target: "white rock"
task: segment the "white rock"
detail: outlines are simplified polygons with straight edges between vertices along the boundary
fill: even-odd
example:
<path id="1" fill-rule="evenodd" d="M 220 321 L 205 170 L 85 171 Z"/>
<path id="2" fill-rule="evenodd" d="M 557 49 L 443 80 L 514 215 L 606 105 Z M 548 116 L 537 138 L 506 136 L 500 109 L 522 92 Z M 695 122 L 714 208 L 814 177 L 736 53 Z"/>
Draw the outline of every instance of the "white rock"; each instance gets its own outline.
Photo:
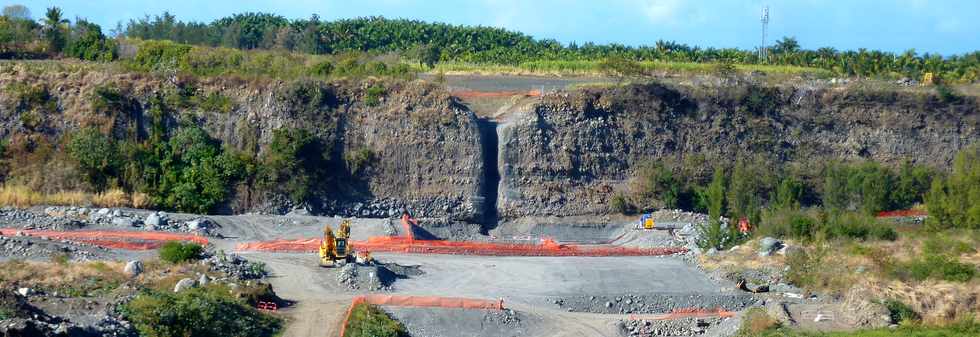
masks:
<path id="1" fill-rule="evenodd" d="M 203 285 L 201 286 L 206 285 L 210 283 L 210 280 L 208 276 L 204 274 L 202 274 L 198 281 L 198 284 Z"/>
<path id="2" fill-rule="evenodd" d="M 124 268 L 124 273 L 132 277 L 137 276 L 143 272 L 143 265 L 141 261 L 137 260 L 133 260 L 128 262 Z"/>
<path id="3" fill-rule="evenodd" d="M 165 224 L 165 220 L 158 214 L 156 213 L 152 213 L 146 217 L 144 221 L 144 225 L 155 227 L 160 226 Z"/>
<path id="4" fill-rule="evenodd" d="M 107 208 L 102 208 L 98 210 L 97 214 L 102 215 L 108 215 L 110 212 L 111 211 Z"/>
<path id="5" fill-rule="evenodd" d="M 24 287 L 17 289 L 18 294 L 25 297 L 30 295 L 34 293 L 33 289 Z"/>
<path id="6" fill-rule="evenodd" d="M 190 278 L 185 278 L 183 279 L 182 279 L 178 282 L 177 283 L 174 288 L 174 292 L 180 292 L 180 291 L 188 289 L 195 286 L 196 284 L 194 280 Z"/>

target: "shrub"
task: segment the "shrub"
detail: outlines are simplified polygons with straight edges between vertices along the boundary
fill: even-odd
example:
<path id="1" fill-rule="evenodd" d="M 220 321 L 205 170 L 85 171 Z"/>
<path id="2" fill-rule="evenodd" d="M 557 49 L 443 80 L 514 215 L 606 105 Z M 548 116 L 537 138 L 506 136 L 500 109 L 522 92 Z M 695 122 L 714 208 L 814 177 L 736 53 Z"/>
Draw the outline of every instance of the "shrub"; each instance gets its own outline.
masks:
<path id="1" fill-rule="evenodd" d="M 126 318 L 133 323 L 142 336 L 153 337 L 220 336 L 273 336 L 281 328 L 282 322 L 273 316 L 264 314 L 249 306 L 243 301 L 235 298 L 225 285 L 210 285 L 205 287 L 188 289 L 178 293 L 145 291 L 123 306 L 121 311 Z"/>
<path id="2" fill-rule="evenodd" d="M 332 74 L 334 70 L 334 66 L 332 62 L 328 61 L 325 61 L 315 64 L 311 70 L 311 74 L 318 76 L 326 77 Z"/>
<path id="3" fill-rule="evenodd" d="M 296 203 L 302 203 L 314 194 L 316 188 L 326 186 L 329 182 L 329 161 L 327 160 L 325 147 L 321 140 L 306 129 L 290 129 L 285 128 L 273 130 L 273 139 L 263 159 L 263 183 L 267 188 L 286 193 Z"/>
<path id="4" fill-rule="evenodd" d="M 904 303 L 897 300 L 885 300 L 883 303 L 890 313 L 891 321 L 895 323 L 900 323 L 904 324 L 919 321 L 921 316 Z"/>
<path id="5" fill-rule="evenodd" d="M 356 337 L 407 337 L 408 335 L 403 325 L 399 322 L 391 318 L 385 313 L 375 306 L 364 303 L 360 303 L 355 306 L 351 312 L 345 331 L 347 336 Z"/>
<path id="6" fill-rule="evenodd" d="M 380 101 L 381 97 L 385 94 L 385 88 L 380 85 L 375 85 L 368 88 L 365 95 L 365 101 L 364 101 L 367 106 L 374 107 L 380 105 Z"/>
<path id="7" fill-rule="evenodd" d="M 609 203 L 610 209 L 614 212 L 621 214 L 629 214 L 633 213 L 633 207 L 626 199 L 622 194 L 616 194 L 611 198 Z"/>
<path id="8" fill-rule="evenodd" d="M 345 160 L 348 170 L 351 175 L 358 175 L 375 161 L 376 159 L 375 153 L 371 150 L 367 148 L 362 148 L 350 153 L 345 154 Z"/>
<path id="9" fill-rule="evenodd" d="M 815 287 L 820 285 L 820 277 L 817 273 L 825 267 L 822 264 L 824 259 L 829 252 L 827 248 L 822 245 L 818 245 L 810 249 L 802 249 L 788 255 L 787 254 L 786 263 L 789 269 L 786 274 L 787 280 L 796 285 L 803 287 Z"/>
<path id="10" fill-rule="evenodd" d="M 779 321 L 774 319 L 768 315 L 764 308 L 750 308 L 745 314 L 741 325 L 737 333 L 737 336 L 757 336 L 762 333 L 769 330 L 778 328 L 780 325 Z"/>
<path id="11" fill-rule="evenodd" d="M 974 144 L 961 150 L 957 155 L 954 161 L 952 172 L 946 179 L 935 178 L 926 199 L 929 215 L 927 223 L 931 229 L 958 228 L 964 228 L 975 229 L 980 228 L 980 144 Z"/>
<path id="12" fill-rule="evenodd" d="M 733 246 L 741 239 L 740 235 L 734 225 L 725 225 L 721 222 L 720 218 L 724 208 L 725 190 L 725 179 L 723 170 L 716 169 L 711 183 L 707 189 L 706 196 L 708 200 L 709 222 L 698 227 L 698 231 L 700 235 L 698 246 L 704 249 L 724 249 Z"/>
<path id="13" fill-rule="evenodd" d="M 90 184 L 98 190 L 105 190 L 107 180 L 112 177 L 119 164 L 118 154 L 115 143 L 111 137 L 103 134 L 96 129 L 92 128 L 85 128 L 72 135 L 66 147 L 67 153 L 78 165 L 81 170 L 85 173 L 86 179 Z"/>
<path id="14" fill-rule="evenodd" d="M 187 242 L 187 243 L 176 241 L 169 241 L 159 248 L 159 256 L 161 260 L 172 263 L 177 263 L 200 259 L 203 248 L 202 246 L 196 243 Z"/>
<path id="15" fill-rule="evenodd" d="M 637 173 L 638 176 L 634 186 L 634 190 L 636 197 L 647 204 L 638 205 L 643 209 L 647 209 L 652 207 L 677 208 L 681 197 L 681 190 L 680 183 L 675 177 L 671 169 L 661 164 L 652 164 L 641 167 Z"/>
<path id="16" fill-rule="evenodd" d="M 212 92 L 198 99 L 200 108 L 205 111 L 221 112 L 226 114 L 232 112 L 234 109 L 234 104 L 230 98 L 218 92 Z"/>
<path id="17" fill-rule="evenodd" d="M 906 264 L 906 268 L 908 272 L 908 276 L 916 280 L 937 279 L 956 282 L 966 282 L 972 279 L 975 275 L 977 271 L 973 265 L 960 262 L 956 257 L 934 254 L 926 254 L 922 257 L 911 261 Z"/>

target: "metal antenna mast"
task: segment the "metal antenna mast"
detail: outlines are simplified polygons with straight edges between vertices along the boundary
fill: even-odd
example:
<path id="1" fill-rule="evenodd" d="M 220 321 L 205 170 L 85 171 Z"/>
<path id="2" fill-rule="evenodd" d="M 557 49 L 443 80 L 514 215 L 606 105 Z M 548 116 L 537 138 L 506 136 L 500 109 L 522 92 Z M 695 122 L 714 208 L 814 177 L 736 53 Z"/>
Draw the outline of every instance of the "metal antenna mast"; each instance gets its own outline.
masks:
<path id="1" fill-rule="evenodd" d="M 769 21 L 769 9 L 768 5 L 763 8 L 761 17 L 762 29 L 762 43 L 760 47 L 759 54 L 760 58 L 763 63 L 768 63 L 768 51 L 766 46 L 766 42 L 767 28 Z"/>

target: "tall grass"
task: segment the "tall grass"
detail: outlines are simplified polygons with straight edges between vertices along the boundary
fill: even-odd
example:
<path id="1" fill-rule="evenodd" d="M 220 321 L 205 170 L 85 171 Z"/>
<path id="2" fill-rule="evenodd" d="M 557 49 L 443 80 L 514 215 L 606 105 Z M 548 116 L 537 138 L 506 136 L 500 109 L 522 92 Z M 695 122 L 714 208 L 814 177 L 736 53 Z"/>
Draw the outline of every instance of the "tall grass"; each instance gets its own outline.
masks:
<path id="1" fill-rule="evenodd" d="M 451 74 L 485 74 L 530 75 L 571 76 L 603 76 L 600 66 L 601 60 L 577 60 L 571 61 L 549 60 L 523 62 L 517 65 L 481 64 L 454 62 L 445 62 L 437 64 L 431 72 L 436 73 L 441 72 Z M 645 73 L 655 73 L 662 72 L 672 74 L 714 74 L 717 68 L 716 64 L 706 63 L 648 61 L 638 62 Z M 833 73 L 824 69 L 792 66 L 762 65 L 735 65 L 736 71 L 743 73 L 759 71 L 769 74 L 792 75 L 810 75 L 816 77 L 832 77 Z"/>
<path id="2" fill-rule="evenodd" d="M 149 206 L 148 199 L 145 194 L 139 193 L 130 194 L 118 189 L 112 189 L 99 193 L 92 193 L 81 191 L 61 191 L 53 193 L 44 193 L 23 185 L 5 185 L 0 188 L 0 205 L 24 208 L 39 205 L 81 206 L 116 207 L 133 207 L 140 208 Z"/>

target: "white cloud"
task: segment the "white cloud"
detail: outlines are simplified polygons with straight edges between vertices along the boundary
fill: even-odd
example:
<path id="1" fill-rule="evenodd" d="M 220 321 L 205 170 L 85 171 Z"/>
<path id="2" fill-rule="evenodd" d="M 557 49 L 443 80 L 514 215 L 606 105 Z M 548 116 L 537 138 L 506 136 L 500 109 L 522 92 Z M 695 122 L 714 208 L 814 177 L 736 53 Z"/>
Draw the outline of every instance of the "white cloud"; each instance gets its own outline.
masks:
<path id="1" fill-rule="evenodd" d="M 681 0 L 647 0 L 643 2 L 643 10 L 647 17 L 648 17 L 653 21 L 657 23 L 674 23 L 678 19 L 679 13 L 683 4 Z"/>

